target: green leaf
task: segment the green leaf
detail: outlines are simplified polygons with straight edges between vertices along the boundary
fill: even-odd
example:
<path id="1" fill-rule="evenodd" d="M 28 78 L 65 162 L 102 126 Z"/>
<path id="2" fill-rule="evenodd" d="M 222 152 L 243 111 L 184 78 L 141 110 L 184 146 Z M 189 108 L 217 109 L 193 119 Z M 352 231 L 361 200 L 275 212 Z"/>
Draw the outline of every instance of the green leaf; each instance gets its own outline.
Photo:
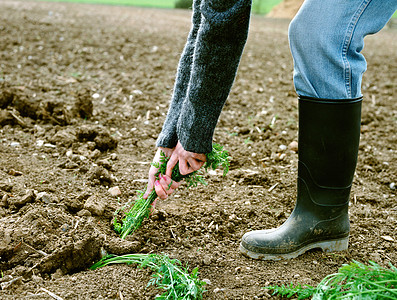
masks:
<path id="1" fill-rule="evenodd" d="M 390 263 L 390 269 L 380 266 L 374 262 L 369 261 L 369 266 L 354 260 L 349 264 L 345 264 L 340 267 L 337 273 L 327 275 L 316 287 L 306 286 L 304 287 L 299 284 L 295 287 L 292 283 L 288 286 L 270 286 L 265 288 L 273 290 L 273 295 L 279 295 L 287 297 L 297 296 L 299 300 L 311 297 L 316 300 L 329 299 L 349 299 L 353 300 L 360 299 L 397 299 L 397 269 Z"/>

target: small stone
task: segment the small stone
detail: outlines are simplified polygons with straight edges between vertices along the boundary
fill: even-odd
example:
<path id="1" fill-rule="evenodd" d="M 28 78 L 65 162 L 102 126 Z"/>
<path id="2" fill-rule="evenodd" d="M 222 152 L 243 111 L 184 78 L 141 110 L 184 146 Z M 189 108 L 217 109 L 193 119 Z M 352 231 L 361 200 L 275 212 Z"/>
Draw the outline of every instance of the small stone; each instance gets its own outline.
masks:
<path id="1" fill-rule="evenodd" d="M 9 196 L 8 194 L 4 194 L 2 197 L 2 198 L 0 202 L 0 207 L 7 207 L 8 205 L 8 200 Z"/>
<path id="2" fill-rule="evenodd" d="M 44 140 L 37 140 L 36 143 L 37 148 L 38 147 L 42 147 L 44 144 Z"/>
<path id="3" fill-rule="evenodd" d="M 15 169 L 10 169 L 8 172 L 9 175 L 14 176 L 19 176 L 23 175 L 23 173 L 19 171 L 13 170 Z"/>
<path id="4" fill-rule="evenodd" d="M 107 191 L 113 196 L 116 197 L 116 196 L 120 196 L 122 194 L 120 188 L 117 186 L 111 188 Z"/>
<path id="5" fill-rule="evenodd" d="M 90 170 L 88 176 L 89 179 L 94 183 L 99 182 L 99 184 L 104 184 L 108 185 L 112 184 L 113 180 L 110 173 L 104 168 L 100 166 L 93 166 Z"/>
<path id="6" fill-rule="evenodd" d="M 31 278 L 32 280 L 32 281 L 36 283 L 40 283 L 43 282 L 43 278 L 40 276 L 34 275 L 33 274 Z"/>
<path id="7" fill-rule="evenodd" d="M 56 147 L 56 145 L 50 143 L 46 143 L 45 142 L 44 147 L 55 149 Z"/>
<path id="8" fill-rule="evenodd" d="M 90 216 L 92 215 L 91 212 L 86 209 L 84 209 L 80 210 L 77 214 L 77 216 L 81 217 L 86 216 Z"/>
<path id="9" fill-rule="evenodd" d="M 103 215 L 105 208 L 105 202 L 101 200 L 98 196 L 94 195 L 92 196 L 90 196 L 86 201 L 84 208 L 92 213 L 92 214 L 100 216 Z"/>
<path id="10" fill-rule="evenodd" d="M 280 145 L 279 148 L 281 151 L 285 151 L 287 148 L 287 146 L 285 145 Z"/>
<path id="11" fill-rule="evenodd" d="M 389 188 L 393 190 L 397 189 L 396 188 L 396 184 L 393 182 L 389 184 Z"/>
<path id="12" fill-rule="evenodd" d="M 274 158 L 275 158 L 276 161 L 281 161 L 285 159 L 286 158 L 286 154 L 284 153 L 277 153 Z"/>
<path id="13" fill-rule="evenodd" d="M 112 163 L 107 159 L 103 159 L 98 161 L 97 160 L 98 165 L 102 166 L 107 169 L 110 170 L 112 167 Z"/>
<path id="14" fill-rule="evenodd" d="M 63 169 L 75 169 L 79 167 L 79 165 L 78 164 L 71 161 L 65 161 L 61 163 L 56 166 Z"/>
<path id="15" fill-rule="evenodd" d="M 89 156 L 90 158 L 95 160 L 96 159 L 101 155 L 101 151 L 97 149 L 93 150 L 92 152 L 90 152 Z"/>
<path id="16" fill-rule="evenodd" d="M 70 228 L 71 227 L 67 224 L 63 224 L 60 228 L 63 232 L 67 232 Z"/>
<path id="17" fill-rule="evenodd" d="M 20 147 L 20 143 L 18 142 L 11 142 L 10 146 L 13 147 Z"/>
<path id="18" fill-rule="evenodd" d="M 289 149 L 294 152 L 298 152 L 298 142 L 294 141 L 292 142 L 288 145 L 288 147 Z"/>
<path id="19" fill-rule="evenodd" d="M 52 279 L 58 279 L 62 277 L 63 275 L 63 273 L 61 269 L 57 269 L 51 276 Z"/>
<path id="20" fill-rule="evenodd" d="M 206 265 L 210 265 L 211 263 L 211 257 L 207 256 L 205 256 L 203 260 L 203 264 Z"/>
<path id="21" fill-rule="evenodd" d="M 43 202 L 47 204 L 52 203 L 54 202 L 51 196 L 51 195 L 46 192 L 39 192 L 37 195 L 36 200 Z"/>
<path id="22" fill-rule="evenodd" d="M 117 160 L 118 158 L 117 154 L 116 153 L 112 153 L 110 156 L 110 159 L 113 160 Z"/>
<path id="23" fill-rule="evenodd" d="M 68 150 L 66 153 L 67 158 L 68 157 L 72 157 L 73 153 L 73 151 L 72 150 Z"/>
<path id="24" fill-rule="evenodd" d="M 68 147 L 70 146 L 77 140 L 76 133 L 74 130 L 68 128 L 68 129 L 59 130 L 56 134 L 51 137 L 50 142 L 58 145 Z M 49 147 L 51 147 L 50 144 L 44 144 L 44 146 Z"/>
<path id="25" fill-rule="evenodd" d="M 26 194 L 20 198 L 11 198 L 7 201 L 12 205 L 14 205 L 18 207 L 21 207 L 28 203 L 33 202 L 35 198 L 35 195 L 33 190 L 28 190 Z"/>
<path id="26" fill-rule="evenodd" d="M 134 90 L 133 89 L 132 94 L 137 95 L 143 95 L 143 92 L 140 90 Z"/>
<path id="27" fill-rule="evenodd" d="M 216 293 L 220 292 L 225 290 L 222 288 L 216 288 L 212 291 L 215 293 Z"/>
<path id="28" fill-rule="evenodd" d="M 75 154 L 74 154 L 69 157 L 73 162 L 79 162 L 80 160 L 79 155 Z"/>
<path id="29" fill-rule="evenodd" d="M 394 242 L 395 240 L 390 236 L 381 236 L 381 238 L 385 240 L 390 242 Z"/>

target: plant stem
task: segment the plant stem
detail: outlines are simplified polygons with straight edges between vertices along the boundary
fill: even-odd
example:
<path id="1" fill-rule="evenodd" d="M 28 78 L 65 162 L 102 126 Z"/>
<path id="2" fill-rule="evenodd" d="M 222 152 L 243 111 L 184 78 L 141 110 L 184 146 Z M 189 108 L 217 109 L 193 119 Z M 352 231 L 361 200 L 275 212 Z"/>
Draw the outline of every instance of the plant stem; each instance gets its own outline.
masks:
<path id="1" fill-rule="evenodd" d="M 158 197 L 154 189 L 149 195 L 145 202 L 144 202 L 142 206 L 144 208 L 142 209 L 136 213 L 136 214 L 137 219 L 140 215 L 142 215 L 146 214 L 146 208 L 150 206 L 155 200 Z M 131 232 L 132 231 L 136 229 L 136 226 L 128 226 L 126 230 L 122 232 L 121 239 L 125 239 Z"/>
<path id="2" fill-rule="evenodd" d="M 124 263 L 129 264 L 133 263 L 137 264 L 142 268 L 148 267 L 156 273 L 151 274 L 154 278 L 150 281 L 148 285 L 152 285 L 156 284 L 160 288 L 166 291 L 159 297 L 162 299 L 176 299 L 197 300 L 202 299 L 202 294 L 204 291 L 205 282 L 199 280 L 198 277 L 197 267 L 189 274 L 187 267 L 182 267 L 180 261 L 171 259 L 167 255 L 161 254 L 163 255 L 153 254 L 128 254 L 119 256 L 111 255 L 105 257 L 91 267 L 92 270 L 111 264 L 117 264 Z"/>

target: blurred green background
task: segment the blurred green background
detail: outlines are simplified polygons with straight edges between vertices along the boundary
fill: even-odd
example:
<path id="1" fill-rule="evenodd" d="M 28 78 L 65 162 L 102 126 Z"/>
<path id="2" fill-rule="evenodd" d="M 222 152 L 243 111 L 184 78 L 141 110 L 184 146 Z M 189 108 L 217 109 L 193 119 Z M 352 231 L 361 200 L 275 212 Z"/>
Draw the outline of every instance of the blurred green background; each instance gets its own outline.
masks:
<path id="1" fill-rule="evenodd" d="M 114 5 L 120 5 L 137 6 L 146 7 L 169 8 L 190 8 L 191 6 L 192 0 L 44 0 L 48 1 L 69 2 L 82 3 L 101 4 Z M 253 4 L 252 9 L 253 13 L 258 14 L 266 14 L 276 5 L 283 0 L 253 0 Z"/>
<path id="2" fill-rule="evenodd" d="M 65 2 L 85 3 L 94 4 L 118 5 L 137 6 L 144 7 L 167 8 L 182 8 L 184 9 L 191 8 L 193 0 L 42 0 L 42 1 Z M 270 12 L 273 7 L 284 0 L 253 0 L 252 8 L 252 12 L 255 14 L 265 15 Z M 393 16 L 393 18 L 397 18 L 397 11 Z"/>

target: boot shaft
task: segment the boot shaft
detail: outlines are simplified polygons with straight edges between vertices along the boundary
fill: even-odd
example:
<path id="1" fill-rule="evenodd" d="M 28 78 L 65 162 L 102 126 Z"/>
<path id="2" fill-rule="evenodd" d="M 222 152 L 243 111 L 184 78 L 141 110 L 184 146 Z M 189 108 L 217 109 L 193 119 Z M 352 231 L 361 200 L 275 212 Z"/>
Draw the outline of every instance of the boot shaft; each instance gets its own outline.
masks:
<path id="1" fill-rule="evenodd" d="M 314 202 L 320 205 L 325 205 L 336 206 L 346 204 L 349 199 L 350 190 L 357 162 L 360 133 L 361 113 L 361 106 L 362 98 L 345 100 L 323 99 L 316 99 L 304 97 L 299 97 L 299 143 L 298 188 L 298 193 L 304 190 L 300 185 L 304 184 Z"/>

